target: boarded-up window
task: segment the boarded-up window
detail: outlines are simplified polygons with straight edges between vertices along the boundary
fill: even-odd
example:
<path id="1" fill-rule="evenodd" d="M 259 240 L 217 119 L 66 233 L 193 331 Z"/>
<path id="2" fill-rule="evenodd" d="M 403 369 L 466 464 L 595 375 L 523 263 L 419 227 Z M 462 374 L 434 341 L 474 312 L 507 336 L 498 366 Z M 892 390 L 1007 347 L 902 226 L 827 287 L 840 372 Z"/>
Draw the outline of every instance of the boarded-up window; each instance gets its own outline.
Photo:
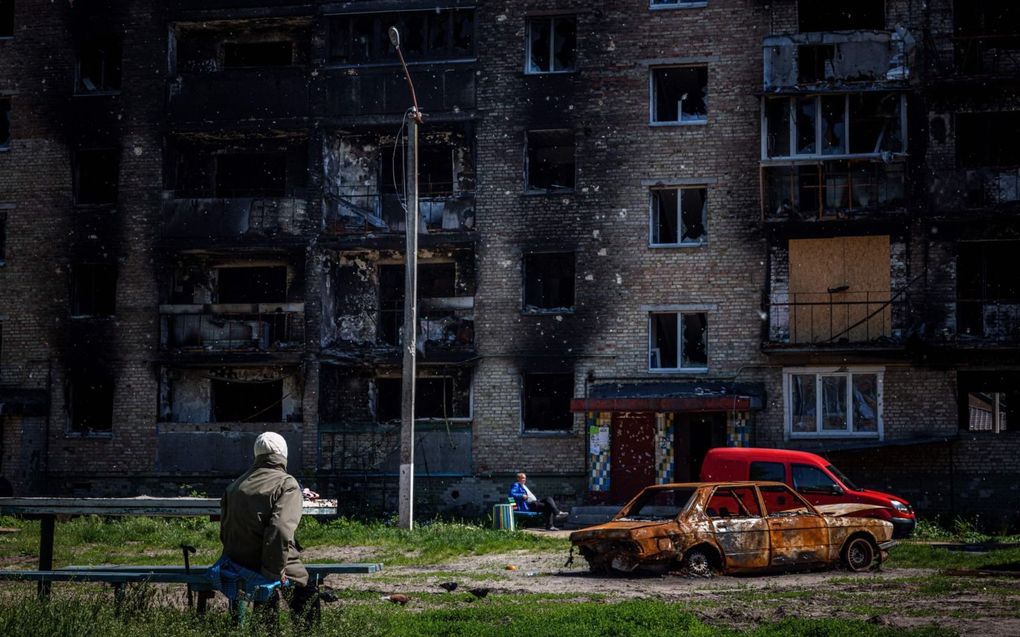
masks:
<path id="1" fill-rule="evenodd" d="M 791 240 L 789 244 L 790 270 L 789 306 L 790 338 L 793 343 L 838 342 L 866 342 L 891 335 L 891 309 L 890 239 L 888 235 Z"/>

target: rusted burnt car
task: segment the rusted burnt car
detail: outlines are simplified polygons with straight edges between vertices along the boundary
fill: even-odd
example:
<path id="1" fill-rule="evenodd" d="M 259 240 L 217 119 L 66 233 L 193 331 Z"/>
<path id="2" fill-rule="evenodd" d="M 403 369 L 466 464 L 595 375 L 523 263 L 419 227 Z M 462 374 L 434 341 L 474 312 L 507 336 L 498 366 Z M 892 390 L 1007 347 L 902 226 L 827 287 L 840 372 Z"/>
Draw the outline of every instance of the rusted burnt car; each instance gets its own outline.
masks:
<path id="1" fill-rule="evenodd" d="M 864 571 L 884 561 L 892 542 L 893 524 L 877 518 L 846 517 L 874 505 L 844 504 L 813 506 L 785 484 L 774 482 L 731 482 L 670 484 L 648 487 L 631 500 L 610 522 L 571 533 L 571 544 L 580 550 L 593 572 L 607 572 L 611 569 L 629 573 L 639 567 L 663 570 L 681 568 L 693 575 L 707 576 L 714 572 L 732 573 L 803 566 L 833 565 L 841 562 L 852 571 Z"/>

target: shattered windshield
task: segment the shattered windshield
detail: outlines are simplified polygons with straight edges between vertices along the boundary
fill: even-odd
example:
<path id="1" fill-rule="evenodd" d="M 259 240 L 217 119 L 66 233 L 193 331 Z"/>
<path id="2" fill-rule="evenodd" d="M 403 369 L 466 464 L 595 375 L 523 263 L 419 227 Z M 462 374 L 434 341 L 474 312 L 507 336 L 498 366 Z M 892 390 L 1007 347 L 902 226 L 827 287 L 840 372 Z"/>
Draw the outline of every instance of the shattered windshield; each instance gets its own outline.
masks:
<path id="1" fill-rule="evenodd" d="M 653 489 L 644 491 L 632 504 L 625 509 L 619 519 L 626 520 L 662 520 L 675 519 L 686 506 L 696 491 L 692 488 L 676 488 L 672 489 Z"/>
<path id="2" fill-rule="evenodd" d="M 826 468 L 830 473 L 836 477 L 849 489 L 853 491 L 861 491 L 863 490 L 859 487 L 833 465 L 828 465 Z"/>

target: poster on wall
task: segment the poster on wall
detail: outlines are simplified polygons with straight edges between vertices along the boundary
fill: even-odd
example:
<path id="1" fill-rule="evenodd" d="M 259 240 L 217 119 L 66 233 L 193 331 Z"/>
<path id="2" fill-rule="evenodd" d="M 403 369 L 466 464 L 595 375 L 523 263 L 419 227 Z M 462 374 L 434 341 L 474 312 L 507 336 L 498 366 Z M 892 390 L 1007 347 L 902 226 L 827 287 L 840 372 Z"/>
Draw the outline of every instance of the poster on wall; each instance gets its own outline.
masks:
<path id="1" fill-rule="evenodd" d="M 609 427 L 605 426 L 591 426 L 589 429 L 589 446 L 591 455 L 598 455 L 609 449 Z"/>

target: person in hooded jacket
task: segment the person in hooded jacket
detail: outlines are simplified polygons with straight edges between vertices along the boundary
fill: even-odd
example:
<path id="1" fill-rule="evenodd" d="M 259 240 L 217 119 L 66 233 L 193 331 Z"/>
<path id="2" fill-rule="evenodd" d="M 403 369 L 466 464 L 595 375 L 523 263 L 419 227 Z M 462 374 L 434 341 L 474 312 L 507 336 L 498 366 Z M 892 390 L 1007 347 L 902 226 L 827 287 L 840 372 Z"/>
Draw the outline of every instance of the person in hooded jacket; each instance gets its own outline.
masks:
<path id="1" fill-rule="evenodd" d="M 264 432 L 257 437 L 254 446 L 255 459 L 252 467 L 227 487 L 221 502 L 220 536 L 224 555 L 239 565 L 259 573 L 268 579 L 290 584 L 284 594 L 294 615 L 310 626 L 319 620 L 322 604 L 317 587 L 309 584 L 309 575 L 300 559 L 300 547 L 295 538 L 295 532 L 301 519 L 303 505 L 302 490 L 297 480 L 286 472 L 288 449 L 285 439 L 275 432 Z M 269 604 L 273 609 L 278 602 L 275 596 Z"/>

